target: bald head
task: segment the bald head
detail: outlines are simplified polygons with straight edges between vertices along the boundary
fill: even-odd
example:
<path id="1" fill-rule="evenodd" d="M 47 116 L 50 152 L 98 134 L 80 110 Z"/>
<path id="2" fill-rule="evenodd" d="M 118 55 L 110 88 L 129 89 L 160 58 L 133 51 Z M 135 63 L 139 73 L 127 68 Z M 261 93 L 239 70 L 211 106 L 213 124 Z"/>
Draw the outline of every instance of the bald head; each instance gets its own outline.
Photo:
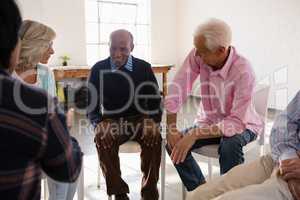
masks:
<path id="1" fill-rule="evenodd" d="M 113 40 L 117 41 L 128 42 L 133 46 L 133 35 L 128 31 L 124 29 L 118 29 L 120 30 L 113 31 L 110 35 L 110 42 L 111 44 Z"/>
<path id="2" fill-rule="evenodd" d="M 133 38 L 132 34 L 129 31 L 122 29 L 118 30 L 117 30 L 111 33 L 110 37 L 110 41 L 109 45 L 110 49 L 110 56 L 112 60 L 112 61 L 118 68 L 126 64 L 127 61 L 130 54 L 133 50 L 134 46 L 133 42 Z"/>

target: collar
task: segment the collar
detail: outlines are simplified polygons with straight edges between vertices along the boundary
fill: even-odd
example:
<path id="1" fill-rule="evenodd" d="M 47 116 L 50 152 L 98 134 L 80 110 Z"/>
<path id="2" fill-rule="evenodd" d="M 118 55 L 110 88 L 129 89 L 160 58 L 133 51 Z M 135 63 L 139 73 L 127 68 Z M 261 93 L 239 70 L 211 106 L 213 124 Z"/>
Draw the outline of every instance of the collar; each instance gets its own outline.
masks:
<path id="1" fill-rule="evenodd" d="M 127 62 L 124 66 L 127 70 L 132 72 L 133 70 L 133 59 L 131 55 L 129 55 Z M 117 69 L 114 63 L 113 63 L 111 58 L 110 57 L 110 61 L 111 69 L 114 71 L 118 70 Z"/>
<path id="2" fill-rule="evenodd" d="M 212 70 L 211 75 L 219 75 L 224 79 L 226 79 L 228 74 L 229 70 L 231 67 L 233 60 L 233 56 L 235 55 L 235 51 L 234 47 L 230 46 L 230 50 L 229 55 L 225 64 L 220 70 L 213 71 Z"/>

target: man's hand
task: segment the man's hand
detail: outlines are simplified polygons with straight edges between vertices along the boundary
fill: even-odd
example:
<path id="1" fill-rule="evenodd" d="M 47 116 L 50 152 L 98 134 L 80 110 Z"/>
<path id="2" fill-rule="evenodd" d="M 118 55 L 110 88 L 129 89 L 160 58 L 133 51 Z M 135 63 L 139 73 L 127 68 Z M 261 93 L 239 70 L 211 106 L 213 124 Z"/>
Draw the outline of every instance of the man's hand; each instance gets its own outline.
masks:
<path id="1" fill-rule="evenodd" d="M 143 129 L 143 134 L 141 138 L 147 146 L 151 146 L 152 147 L 158 144 L 161 140 L 160 129 L 159 124 L 158 124 L 152 119 L 146 119 L 144 120 Z"/>
<path id="2" fill-rule="evenodd" d="M 182 137 L 182 135 L 178 130 L 176 126 L 177 118 L 177 114 L 175 113 L 171 113 L 167 112 L 167 136 L 166 134 L 168 149 L 169 151 L 173 151 L 172 150 L 177 143 Z"/>
<path id="3" fill-rule="evenodd" d="M 171 154 L 171 160 L 172 160 L 174 164 L 178 164 L 184 161 L 186 157 L 188 152 L 191 148 L 195 142 L 196 140 L 195 136 L 192 134 L 188 134 L 184 136 L 174 147 Z"/>
<path id="4" fill-rule="evenodd" d="M 105 149 L 111 148 L 116 137 L 115 136 L 116 132 L 114 131 L 117 131 L 112 129 L 117 127 L 113 127 L 113 122 L 109 120 L 104 120 L 98 124 L 95 130 L 96 135 L 95 138 L 96 145 L 101 148 L 102 147 Z"/>
<path id="5" fill-rule="evenodd" d="M 282 172 L 282 177 L 288 184 L 289 189 L 294 199 L 295 200 L 300 200 L 300 153 L 298 150 L 297 155 L 298 153 L 298 158 L 285 160 L 281 162 L 280 168 L 281 174 Z"/>
<path id="6" fill-rule="evenodd" d="M 197 138 L 198 139 L 202 139 L 215 138 L 222 137 L 222 133 L 220 129 L 215 125 L 210 125 L 212 126 L 197 128 L 193 129 L 193 133 Z"/>
<path id="7" fill-rule="evenodd" d="M 283 160 L 281 163 L 280 169 L 282 174 L 282 178 L 286 181 L 289 181 L 291 179 L 299 179 L 300 181 L 300 158 L 294 158 L 296 159 L 291 159 Z"/>
<path id="8" fill-rule="evenodd" d="M 175 130 L 169 131 L 168 131 L 167 135 L 166 139 L 167 137 L 167 142 L 169 149 L 169 150 L 173 150 L 174 146 L 180 141 L 183 136 L 182 135 L 176 128 Z"/>
<path id="9" fill-rule="evenodd" d="M 291 179 L 287 182 L 288 184 L 288 186 L 291 193 L 294 199 L 295 200 L 300 200 L 300 179 Z"/>

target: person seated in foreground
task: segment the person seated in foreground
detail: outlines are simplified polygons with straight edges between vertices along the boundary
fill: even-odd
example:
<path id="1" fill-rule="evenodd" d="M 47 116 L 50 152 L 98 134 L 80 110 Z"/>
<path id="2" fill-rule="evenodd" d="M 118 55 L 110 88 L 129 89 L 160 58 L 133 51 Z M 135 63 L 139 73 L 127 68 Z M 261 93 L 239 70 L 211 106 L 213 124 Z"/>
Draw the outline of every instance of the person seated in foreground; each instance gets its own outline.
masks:
<path id="1" fill-rule="evenodd" d="M 40 195 L 42 172 L 43 171 L 54 180 L 62 182 L 74 182 L 79 175 L 82 164 L 82 153 L 77 141 L 73 138 L 71 138 L 67 129 L 64 114 L 59 112 L 56 99 L 49 97 L 45 91 L 29 85 L 15 78 L 11 75 L 18 63 L 21 45 L 21 41 L 18 36 L 22 20 L 19 9 L 14 0 L 2 0 L 0 6 L 0 101 L 0 156 L 2 160 L 0 167 L 0 195 L 1 199 L 21 199 L 40 200 Z"/>
<path id="2" fill-rule="evenodd" d="M 271 155 L 262 156 L 258 160 L 235 167 L 226 174 L 199 187 L 192 192 L 188 194 L 188 200 L 206 200 L 210 199 L 223 200 L 237 200 L 241 199 L 246 200 L 256 200 L 260 199 L 269 200 L 300 200 L 300 90 L 287 107 L 276 119 L 272 128 L 270 137 L 271 151 Z"/>

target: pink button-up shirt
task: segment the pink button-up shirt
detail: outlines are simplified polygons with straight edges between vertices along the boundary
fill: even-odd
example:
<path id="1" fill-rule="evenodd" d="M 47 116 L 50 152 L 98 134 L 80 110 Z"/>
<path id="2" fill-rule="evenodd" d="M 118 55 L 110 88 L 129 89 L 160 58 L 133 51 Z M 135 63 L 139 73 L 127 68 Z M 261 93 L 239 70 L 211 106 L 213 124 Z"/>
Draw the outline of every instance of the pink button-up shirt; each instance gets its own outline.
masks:
<path id="1" fill-rule="evenodd" d="M 259 134 L 263 129 L 264 124 L 262 119 L 256 112 L 252 102 L 255 83 L 255 75 L 248 60 L 236 53 L 235 47 L 231 47 L 229 56 L 225 64 L 222 69 L 214 71 L 207 65 L 202 60 L 200 57 L 195 55 L 196 51 L 195 48 L 190 52 L 168 89 L 168 95 L 165 101 L 165 106 L 167 111 L 173 113 L 177 113 L 182 105 L 186 100 L 192 89 L 193 84 L 199 75 L 200 83 L 200 89 L 201 103 L 196 122 L 201 126 L 217 125 L 224 135 L 228 137 L 241 133 L 247 129 Z"/>

